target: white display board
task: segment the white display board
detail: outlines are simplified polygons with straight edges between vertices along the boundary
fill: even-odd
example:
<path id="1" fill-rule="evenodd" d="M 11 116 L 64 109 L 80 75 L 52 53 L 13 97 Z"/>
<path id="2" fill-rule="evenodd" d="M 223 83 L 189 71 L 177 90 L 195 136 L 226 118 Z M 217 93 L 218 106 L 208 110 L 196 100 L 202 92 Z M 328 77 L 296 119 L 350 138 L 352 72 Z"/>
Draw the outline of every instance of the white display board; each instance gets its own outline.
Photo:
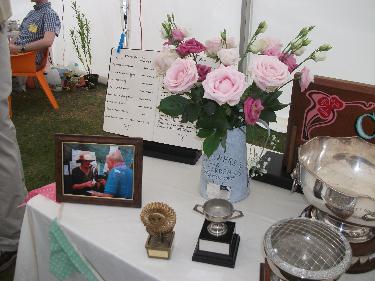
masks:
<path id="1" fill-rule="evenodd" d="M 181 123 L 179 118 L 172 118 L 160 112 L 157 108 L 162 98 L 171 94 L 163 89 L 161 77 L 156 76 L 156 72 L 152 65 L 153 58 L 158 53 L 155 51 L 149 51 L 122 49 L 120 53 L 112 51 L 104 116 L 104 121 L 103 130 L 109 132 L 132 137 L 141 137 L 146 140 L 161 143 L 189 148 L 200 149 L 202 144 L 200 139 L 196 135 L 196 130 L 193 124 L 189 123 Z"/>

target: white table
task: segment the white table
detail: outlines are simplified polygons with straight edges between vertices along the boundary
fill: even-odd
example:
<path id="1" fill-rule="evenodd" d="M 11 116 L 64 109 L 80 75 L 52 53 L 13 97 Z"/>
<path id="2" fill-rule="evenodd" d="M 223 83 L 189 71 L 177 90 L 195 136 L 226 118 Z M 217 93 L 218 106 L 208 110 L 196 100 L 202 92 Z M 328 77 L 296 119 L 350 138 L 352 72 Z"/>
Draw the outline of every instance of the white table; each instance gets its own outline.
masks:
<path id="1" fill-rule="evenodd" d="M 188 280 L 193 281 L 239 281 L 243 280 L 259 281 L 259 263 L 264 260 L 262 246 L 263 235 L 270 225 L 281 219 L 298 216 L 307 204 L 303 196 L 267 184 L 252 181 L 252 190 L 248 198 L 236 204 L 235 208 L 244 211 L 245 217 L 236 220 L 237 232 L 241 238 L 235 269 L 195 262 L 191 260 L 194 248 L 203 222 L 203 217 L 192 210 L 194 204 L 204 202 L 198 191 L 200 165 L 193 166 L 144 157 L 143 168 L 143 206 L 150 201 L 160 201 L 168 203 L 176 211 L 177 217 L 176 232 L 171 260 L 149 259 L 144 248 L 147 234 L 139 216 L 142 209 L 64 203 L 58 204 L 40 196 L 34 197 L 27 206 L 21 236 L 15 276 L 15 281 L 51 281 L 56 280 L 49 272 L 49 255 L 48 228 L 51 221 L 57 216 L 59 209 L 63 204 L 61 223 L 64 232 L 106 281 L 151 281 L 155 280 L 166 281 Z M 365 274 L 343 276 L 339 281 L 375 281 L 375 272 Z M 79 275 L 75 275 L 68 280 L 85 280 Z"/>

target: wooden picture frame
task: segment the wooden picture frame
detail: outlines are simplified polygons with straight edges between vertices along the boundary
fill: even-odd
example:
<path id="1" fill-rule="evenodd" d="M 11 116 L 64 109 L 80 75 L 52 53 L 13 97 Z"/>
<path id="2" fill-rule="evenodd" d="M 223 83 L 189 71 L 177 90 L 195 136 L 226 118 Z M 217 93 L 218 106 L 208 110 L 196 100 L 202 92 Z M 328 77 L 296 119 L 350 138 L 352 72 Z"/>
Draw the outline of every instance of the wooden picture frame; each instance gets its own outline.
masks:
<path id="1" fill-rule="evenodd" d="M 298 147 L 314 137 L 319 136 L 345 137 L 352 136 L 364 137 L 368 142 L 375 143 L 375 85 L 366 84 L 343 80 L 319 76 L 315 76 L 314 83 L 311 83 L 304 93 L 302 92 L 298 80 L 294 80 L 291 101 L 287 132 L 287 137 L 283 161 L 283 165 L 287 173 L 291 173 L 296 165 L 298 154 Z M 360 126 L 362 133 L 361 135 L 358 130 Z"/>
<path id="2" fill-rule="evenodd" d="M 140 138 L 135 138 L 111 136 L 95 136 L 79 135 L 55 134 L 56 158 L 56 198 L 58 202 L 65 202 L 91 204 L 132 207 L 140 208 L 142 204 L 142 178 L 143 156 L 143 140 Z"/>

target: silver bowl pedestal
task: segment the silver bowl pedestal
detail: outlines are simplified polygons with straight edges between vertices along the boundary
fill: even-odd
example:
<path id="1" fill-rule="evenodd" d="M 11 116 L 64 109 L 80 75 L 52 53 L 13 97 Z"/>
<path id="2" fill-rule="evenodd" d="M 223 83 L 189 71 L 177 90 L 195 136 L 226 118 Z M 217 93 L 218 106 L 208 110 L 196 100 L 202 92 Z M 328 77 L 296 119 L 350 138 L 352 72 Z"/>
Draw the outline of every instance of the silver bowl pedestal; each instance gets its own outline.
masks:
<path id="1" fill-rule="evenodd" d="M 298 162 L 296 167 L 292 174 L 295 181 L 294 187 L 300 185 L 307 200 L 311 204 L 319 210 L 315 217 L 330 224 L 340 231 L 343 232 L 351 243 L 362 243 L 370 240 L 375 237 L 375 145 L 365 141 L 357 137 L 316 137 L 299 147 L 298 156 Z"/>

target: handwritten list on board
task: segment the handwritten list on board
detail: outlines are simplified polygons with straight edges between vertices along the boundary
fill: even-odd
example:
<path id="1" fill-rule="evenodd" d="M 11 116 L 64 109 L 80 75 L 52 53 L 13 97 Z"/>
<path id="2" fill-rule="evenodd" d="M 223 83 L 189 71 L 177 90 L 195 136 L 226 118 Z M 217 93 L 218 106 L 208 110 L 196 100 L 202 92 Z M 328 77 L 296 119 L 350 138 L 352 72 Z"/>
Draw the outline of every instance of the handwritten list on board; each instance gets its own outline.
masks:
<path id="1" fill-rule="evenodd" d="M 181 123 L 179 118 L 173 118 L 162 113 L 157 108 L 161 99 L 166 96 L 171 94 L 164 89 L 162 85 L 162 78 L 157 76 L 152 64 L 153 59 L 157 52 L 139 50 L 123 49 L 118 53 L 113 51 L 111 57 L 107 92 L 105 105 L 103 130 L 112 133 L 133 137 L 141 137 L 146 140 L 172 145 L 197 149 L 201 149 L 202 143 L 200 139 L 196 135 L 196 130 L 193 124 L 189 123 Z"/>

